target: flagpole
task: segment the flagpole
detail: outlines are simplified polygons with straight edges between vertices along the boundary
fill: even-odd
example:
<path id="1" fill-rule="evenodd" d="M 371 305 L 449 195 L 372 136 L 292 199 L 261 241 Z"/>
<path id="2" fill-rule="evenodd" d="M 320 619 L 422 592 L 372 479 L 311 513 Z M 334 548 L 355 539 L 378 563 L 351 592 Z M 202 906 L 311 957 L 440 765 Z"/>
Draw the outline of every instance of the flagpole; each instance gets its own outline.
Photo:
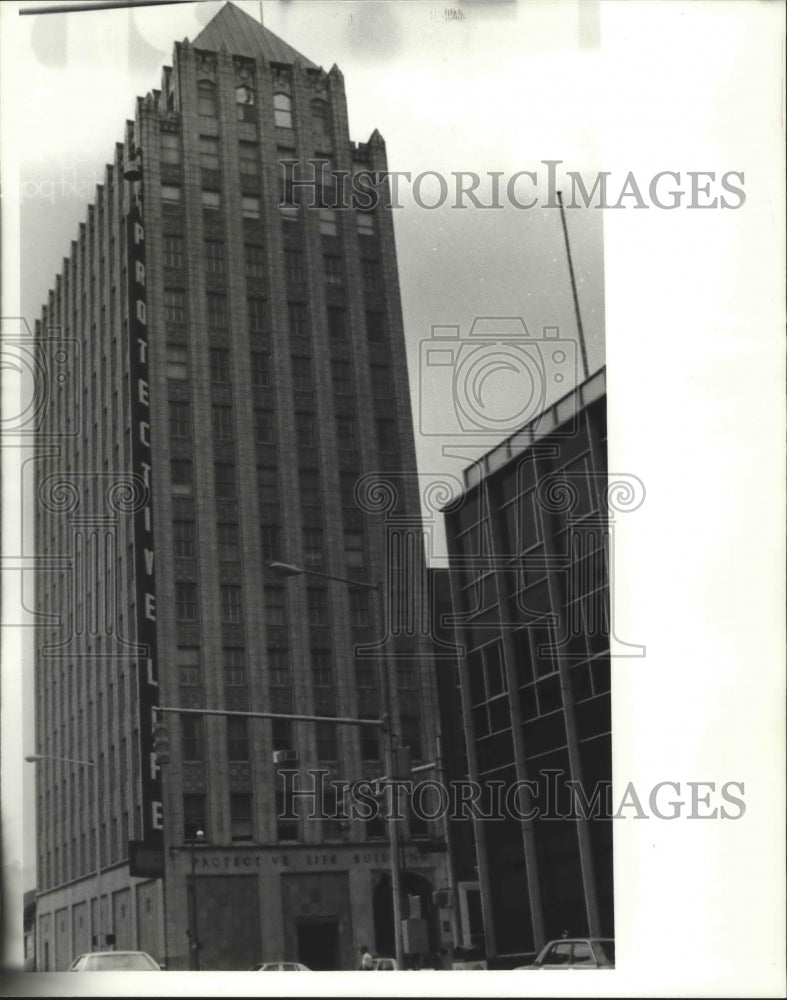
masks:
<path id="1" fill-rule="evenodd" d="M 581 357 L 583 366 L 583 383 L 589 376 L 589 370 L 584 331 L 579 306 L 573 263 L 561 192 L 557 191 L 557 195 L 567 255 L 572 292 L 579 337 Z"/>

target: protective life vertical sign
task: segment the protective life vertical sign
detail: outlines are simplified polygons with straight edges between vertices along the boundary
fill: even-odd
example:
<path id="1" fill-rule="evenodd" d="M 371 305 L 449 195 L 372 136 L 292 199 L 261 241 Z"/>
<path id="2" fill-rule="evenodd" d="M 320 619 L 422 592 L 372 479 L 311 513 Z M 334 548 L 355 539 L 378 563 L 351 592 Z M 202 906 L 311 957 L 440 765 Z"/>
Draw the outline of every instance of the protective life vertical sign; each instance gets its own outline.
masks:
<path id="1" fill-rule="evenodd" d="M 145 877 L 164 877 L 164 865 L 161 774 L 153 750 L 153 709 L 158 701 L 158 684 L 154 544 L 153 530 L 147 312 L 145 234 L 141 201 L 142 182 L 135 182 L 127 219 L 128 329 L 129 339 L 129 383 L 131 427 L 131 452 L 133 471 L 145 484 L 145 502 L 134 512 L 134 546 L 137 623 L 137 642 L 143 651 L 137 664 L 139 715 L 139 742 L 142 808 L 142 841 L 129 842 L 130 874 Z"/>

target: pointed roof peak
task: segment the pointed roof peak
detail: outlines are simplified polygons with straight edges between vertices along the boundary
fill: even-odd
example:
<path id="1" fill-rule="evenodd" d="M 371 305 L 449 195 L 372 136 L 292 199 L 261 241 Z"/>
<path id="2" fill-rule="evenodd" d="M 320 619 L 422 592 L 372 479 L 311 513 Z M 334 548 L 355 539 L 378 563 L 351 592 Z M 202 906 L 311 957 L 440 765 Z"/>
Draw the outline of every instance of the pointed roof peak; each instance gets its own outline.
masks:
<path id="1" fill-rule="evenodd" d="M 318 68 L 315 64 L 300 53 L 251 16 L 228 0 L 190 44 L 196 48 L 218 51 L 223 47 L 233 54 L 256 59 L 262 57 L 265 61 L 293 64 L 298 61 L 307 68 Z"/>

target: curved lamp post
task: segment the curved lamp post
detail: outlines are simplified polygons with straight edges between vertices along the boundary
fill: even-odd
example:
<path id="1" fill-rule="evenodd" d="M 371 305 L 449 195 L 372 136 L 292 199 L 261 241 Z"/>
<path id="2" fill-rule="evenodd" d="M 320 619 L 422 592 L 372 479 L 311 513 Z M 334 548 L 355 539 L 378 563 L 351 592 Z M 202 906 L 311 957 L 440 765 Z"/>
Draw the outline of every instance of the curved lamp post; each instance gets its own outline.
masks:
<path id="1" fill-rule="evenodd" d="M 191 968 L 196 971 L 200 971 L 200 946 L 198 928 L 197 890 L 196 881 L 196 846 L 205 842 L 205 832 L 201 829 L 197 829 L 189 842 L 191 846 L 191 921 L 190 934 Z"/>
<path id="2" fill-rule="evenodd" d="M 101 891 L 101 847 L 100 824 L 99 795 L 99 775 L 96 761 L 41 754 L 25 755 L 25 761 L 32 763 L 37 763 L 49 761 L 56 761 L 80 765 L 93 769 L 94 787 L 94 810 L 96 865 L 97 921 L 95 932 L 96 942 L 99 950 L 102 946 L 101 932 L 102 922 Z"/>

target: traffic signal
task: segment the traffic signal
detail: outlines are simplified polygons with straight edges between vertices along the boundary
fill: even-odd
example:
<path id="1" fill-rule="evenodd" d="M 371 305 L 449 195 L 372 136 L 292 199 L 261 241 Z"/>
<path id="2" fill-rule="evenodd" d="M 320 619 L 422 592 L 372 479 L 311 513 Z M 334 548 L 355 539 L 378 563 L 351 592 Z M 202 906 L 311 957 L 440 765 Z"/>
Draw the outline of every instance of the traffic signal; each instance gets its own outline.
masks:
<path id="1" fill-rule="evenodd" d="M 170 741 L 169 732 L 166 723 L 162 722 L 156 722 L 153 726 L 153 744 L 152 749 L 159 765 L 168 763 L 170 759 Z"/>

